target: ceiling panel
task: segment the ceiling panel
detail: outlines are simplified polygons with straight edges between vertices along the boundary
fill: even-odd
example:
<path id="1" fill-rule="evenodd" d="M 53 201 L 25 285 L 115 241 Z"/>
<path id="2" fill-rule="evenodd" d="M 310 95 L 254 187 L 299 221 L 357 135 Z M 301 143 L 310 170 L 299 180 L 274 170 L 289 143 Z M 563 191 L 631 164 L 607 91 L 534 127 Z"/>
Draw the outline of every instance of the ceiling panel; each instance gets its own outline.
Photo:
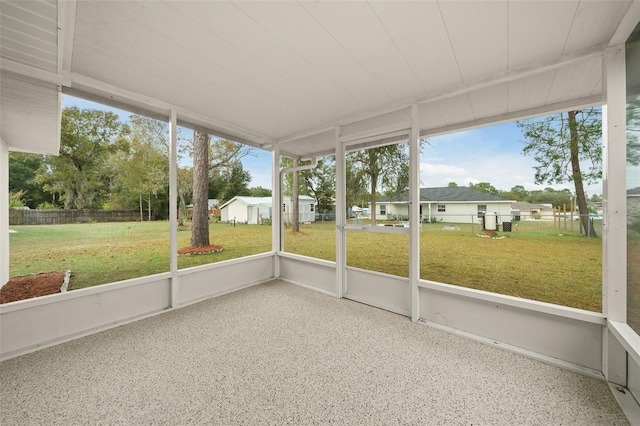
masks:
<path id="1" fill-rule="evenodd" d="M 0 5 L 0 58 L 12 61 L 46 71 L 57 72 L 57 3 L 53 1 L 38 2 L 34 1 L 3 1 Z"/>
<path id="2" fill-rule="evenodd" d="M 271 91 L 282 96 L 290 94 L 302 104 L 314 103 L 314 109 L 326 108 L 317 118 L 325 114 L 335 118 L 334 114 L 347 113 L 358 109 L 354 99 L 333 81 L 267 30 L 234 4 L 217 2 L 201 2 L 199 3 L 172 3 L 171 7 L 188 17 L 191 21 L 206 29 L 209 35 L 204 37 L 209 42 L 213 42 L 214 46 L 204 47 L 199 52 L 212 52 L 207 55 L 214 63 L 220 63 L 222 58 L 234 69 L 244 70 L 242 63 L 250 61 L 254 63 L 246 72 L 254 72 L 247 80 L 253 81 L 264 73 L 273 75 L 272 81 L 280 80 L 281 86 Z M 274 17 L 277 25 L 291 19 L 289 13 L 299 10 L 299 6 L 294 3 L 277 4 L 280 11 L 273 8 L 263 11 L 263 14 Z M 230 48 L 239 52 L 234 55 L 226 53 Z M 219 51 L 220 41 L 224 43 L 225 50 Z M 210 16 L 220 16 L 224 19 L 211 20 Z M 235 59 L 244 55 L 239 65 Z M 310 38 L 304 38 L 311 44 Z"/>
<path id="3" fill-rule="evenodd" d="M 453 52 L 448 42 L 447 32 L 437 2 L 372 2 L 371 6 L 418 79 L 426 92 L 430 93 L 443 88 L 452 87 L 462 83 L 462 77 Z"/>
<path id="4" fill-rule="evenodd" d="M 450 42 L 461 72 L 464 82 L 469 83 L 490 75 L 507 71 L 508 61 L 508 27 L 507 23 L 508 11 L 508 2 L 463 1 L 459 2 L 453 1 L 449 2 L 438 2 L 447 30 Z M 448 40 L 440 40 L 442 44 Z"/>
<path id="5" fill-rule="evenodd" d="M 161 114 L 173 107 L 181 120 L 264 144 L 283 140 L 292 155 L 333 149 L 332 132 L 336 125 L 350 122 L 347 132 L 407 124 L 403 111 L 418 102 L 423 131 L 471 126 L 533 108 L 540 112 L 552 104 L 597 95 L 602 91 L 600 55 L 580 60 L 580 54 L 603 51 L 629 8 L 629 1 L 462 1 L 328 2 L 158 1 L 78 1 L 75 8 L 63 8 L 59 24 L 56 0 L 0 2 L 0 67 L 5 71 L 17 72 L 141 108 Z M 58 72 L 58 53 L 64 50 L 66 59 L 71 58 L 70 74 Z M 69 43 L 58 46 L 58 30 Z"/>
<path id="6" fill-rule="evenodd" d="M 577 99 L 589 96 L 593 94 L 594 90 L 601 92 L 600 84 L 602 76 L 602 59 L 597 57 L 586 60 L 573 63 L 559 69 L 555 72 L 553 80 L 547 100 L 549 104 L 572 99 Z"/>
<path id="7" fill-rule="evenodd" d="M 508 111 L 508 83 L 503 83 L 498 85 L 489 87 L 468 93 L 468 96 L 475 119 L 479 119 L 503 114 Z"/>
<path id="8" fill-rule="evenodd" d="M 464 94 L 441 100 L 434 103 L 434 105 L 448 126 L 449 125 L 474 120 L 475 118 L 473 110 L 467 94 Z"/>
<path id="9" fill-rule="evenodd" d="M 590 47 L 607 43 L 612 35 L 612 28 L 615 28 L 623 17 L 628 8 L 628 2 L 616 0 L 608 0 L 604 1 L 580 1 L 564 50 L 565 54 L 589 48 Z"/>
<path id="10" fill-rule="evenodd" d="M 509 28 L 508 61 L 509 69 L 517 68 L 541 61 L 547 61 L 562 54 L 578 6 L 578 2 L 527 2 L 513 1 L 508 4 Z"/>
<path id="11" fill-rule="evenodd" d="M 115 3 L 98 2 L 78 4 L 78 13 L 96 15 L 91 23 L 77 25 L 73 65 L 74 71 L 153 98 L 169 98 L 176 105 L 237 126 L 246 115 L 254 117 L 250 123 L 243 125 L 249 130 L 258 129 L 262 132 L 277 133 L 281 125 L 292 126 L 285 120 L 293 120 L 301 129 L 318 119 L 315 113 L 317 104 L 309 101 L 310 95 L 305 96 L 290 87 L 284 79 L 263 67 L 249 57 L 185 18 L 174 13 L 165 26 L 157 24 L 168 18 L 157 8 L 146 9 L 154 3 L 135 2 L 131 4 Z M 176 35 L 160 36 L 172 22 Z M 180 44 L 190 40 L 192 44 L 185 48 Z M 113 61 L 127 66 L 113 67 Z M 180 29 L 191 27 L 185 34 Z M 216 55 L 200 53 L 211 51 Z M 161 15 L 154 20 L 153 14 Z M 127 19 L 121 17 L 126 11 Z M 148 21 L 155 24 L 145 26 Z"/>
<path id="12" fill-rule="evenodd" d="M 333 103 L 343 109 L 362 108 L 371 105 L 382 106 L 389 102 L 389 98 L 381 88 L 316 20 L 303 6 L 296 2 L 279 3 L 275 2 L 242 2 L 235 5 L 280 41 L 285 46 L 327 78 L 336 87 L 343 93 L 327 93 Z M 305 33 L 306 37 L 300 37 L 300 33 Z M 295 69 L 288 69 L 288 72 L 295 72 Z"/>
<path id="13" fill-rule="evenodd" d="M 0 110 L 1 136 L 7 142 L 10 150 L 22 151 L 46 154 L 58 154 L 60 133 L 60 96 L 56 85 L 30 79 L 24 77 L 2 72 L 0 80 Z"/>
<path id="14" fill-rule="evenodd" d="M 309 2 L 302 4 L 361 67 L 370 77 L 374 79 L 387 94 L 392 101 L 396 103 L 427 94 L 391 38 L 368 2 Z"/>
<path id="15" fill-rule="evenodd" d="M 441 128 L 447 125 L 445 121 L 442 117 L 440 113 L 433 104 L 430 103 L 426 104 L 421 104 L 419 107 L 420 125 L 421 129 L 430 129 Z"/>
<path id="16" fill-rule="evenodd" d="M 509 82 L 508 85 L 508 111 L 518 111 L 545 105 L 553 80 L 555 74 L 555 70 L 551 70 Z"/>

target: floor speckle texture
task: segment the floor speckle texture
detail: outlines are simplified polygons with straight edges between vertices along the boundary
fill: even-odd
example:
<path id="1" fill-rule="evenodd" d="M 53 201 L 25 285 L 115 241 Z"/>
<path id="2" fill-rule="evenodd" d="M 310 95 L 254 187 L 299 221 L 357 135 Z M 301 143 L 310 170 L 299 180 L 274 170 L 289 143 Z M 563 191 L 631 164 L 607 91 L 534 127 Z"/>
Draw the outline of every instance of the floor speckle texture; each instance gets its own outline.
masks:
<path id="1" fill-rule="evenodd" d="M 496 425 L 624 425 L 628 423 L 604 382 L 411 322 L 408 318 L 346 300 L 340 300 L 284 282 L 274 281 L 0 363 L 0 422 L 3 426 L 17 424 L 168 424 L 259 425 L 263 424 L 412 425 Z"/>

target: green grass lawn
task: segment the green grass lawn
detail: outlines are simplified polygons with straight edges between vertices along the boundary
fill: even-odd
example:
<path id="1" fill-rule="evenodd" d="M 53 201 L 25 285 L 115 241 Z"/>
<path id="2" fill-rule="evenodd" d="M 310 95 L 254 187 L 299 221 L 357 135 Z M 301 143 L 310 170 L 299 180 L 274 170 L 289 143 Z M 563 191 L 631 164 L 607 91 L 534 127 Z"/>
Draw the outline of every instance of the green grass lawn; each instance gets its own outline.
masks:
<path id="1" fill-rule="evenodd" d="M 519 222 L 512 233 L 500 233 L 505 239 L 480 238 L 476 235 L 481 232 L 480 227 L 462 224 L 455 231 L 445 231 L 441 223 L 423 225 L 421 229 L 421 278 L 594 311 L 601 311 L 602 249 L 600 238 L 586 238 L 568 230 L 554 228 L 551 223 Z M 11 226 L 17 233 L 10 234 L 10 276 L 39 272 L 73 270 L 70 289 L 80 288 L 169 271 L 169 222 L 130 222 L 59 225 Z M 402 235 L 347 231 L 347 265 L 407 277 L 409 237 Z M 223 252 L 206 255 L 180 256 L 178 262 L 179 269 L 271 251 L 271 228 L 267 226 L 211 223 L 211 244 L 221 244 L 224 248 Z M 335 261 L 335 222 L 319 222 L 302 226 L 303 235 L 289 235 L 285 229 L 285 251 Z M 187 230 L 178 232 L 179 247 L 188 246 L 191 233 Z"/>

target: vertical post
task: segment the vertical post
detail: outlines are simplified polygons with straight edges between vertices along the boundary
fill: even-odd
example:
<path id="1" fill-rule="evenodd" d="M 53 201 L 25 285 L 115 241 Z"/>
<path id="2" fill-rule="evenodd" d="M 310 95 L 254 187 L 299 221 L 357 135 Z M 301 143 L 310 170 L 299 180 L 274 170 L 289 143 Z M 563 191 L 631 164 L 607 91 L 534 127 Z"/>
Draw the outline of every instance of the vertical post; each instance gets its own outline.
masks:
<path id="1" fill-rule="evenodd" d="M 575 207 L 573 198 L 571 198 L 570 211 L 570 231 L 573 232 L 574 230 L 574 211 Z"/>
<path id="2" fill-rule="evenodd" d="M 282 250 L 282 239 L 283 235 L 282 218 L 282 185 L 280 173 L 280 150 L 278 145 L 274 144 L 272 156 L 272 219 L 271 223 L 272 229 L 272 249 L 274 253 L 274 277 L 277 278 L 280 276 L 280 260 L 279 262 L 278 252 Z"/>
<path id="3" fill-rule="evenodd" d="M 626 76 L 624 44 L 607 49 L 605 53 L 603 67 L 606 96 L 606 103 L 603 107 L 603 203 L 606 215 L 603 219 L 603 313 L 609 320 L 625 322 L 627 318 L 626 311 L 627 296 L 626 275 L 627 271 L 626 234 L 627 219 L 626 214 Z"/>
<path id="4" fill-rule="evenodd" d="M 9 279 L 9 192 L 9 151 L 8 146 L 0 136 L 0 207 L 0 235 L 0 289 Z"/>
<path id="5" fill-rule="evenodd" d="M 177 240 L 177 212 L 178 214 L 177 203 L 178 194 L 177 187 L 177 114 L 175 110 L 171 110 L 169 124 L 169 209 L 170 239 L 170 262 L 171 284 L 171 307 L 176 308 L 179 303 L 179 290 L 177 256 L 178 245 Z"/>
<path id="6" fill-rule="evenodd" d="M 335 149 L 336 177 L 336 273 L 335 296 L 342 299 L 343 293 L 346 289 L 345 277 L 346 265 L 346 237 L 344 228 L 346 220 L 346 154 L 344 146 L 340 140 L 340 127 L 335 127 L 335 135 L 336 145 Z"/>
<path id="7" fill-rule="evenodd" d="M 410 175 L 409 184 L 409 197 L 410 213 L 409 217 L 410 227 L 409 256 L 409 272 L 412 321 L 417 322 L 420 316 L 419 303 L 419 292 L 418 281 L 420 278 L 420 231 L 419 222 L 420 190 L 419 186 L 420 178 L 420 137 L 419 106 L 415 103 L 412 107 L 412 116 L 409 146 L 409 171 Z"/>

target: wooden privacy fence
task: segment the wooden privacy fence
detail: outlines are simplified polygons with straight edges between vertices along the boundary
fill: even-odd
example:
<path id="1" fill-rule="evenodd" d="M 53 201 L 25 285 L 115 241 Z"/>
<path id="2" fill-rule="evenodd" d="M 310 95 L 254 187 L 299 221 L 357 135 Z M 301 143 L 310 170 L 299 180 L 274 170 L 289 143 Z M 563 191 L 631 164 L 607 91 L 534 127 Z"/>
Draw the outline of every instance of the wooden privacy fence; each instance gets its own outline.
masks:
<path id="1" fill-rule="evenodd" d="M 88 209 L 78 210 L 64 210 L 60 209 L 44 210 L 39 210 L 17 209 L 11 208 L 9 211 L 9 225 L 31 225 L 54 224 L 84 223 L 89 222 L 115 222 L 140 221 L 140 212 L 137 210 L 92 210 Z M 147 216 L 145 213 L 144 217 L 146 220 Z"/>

